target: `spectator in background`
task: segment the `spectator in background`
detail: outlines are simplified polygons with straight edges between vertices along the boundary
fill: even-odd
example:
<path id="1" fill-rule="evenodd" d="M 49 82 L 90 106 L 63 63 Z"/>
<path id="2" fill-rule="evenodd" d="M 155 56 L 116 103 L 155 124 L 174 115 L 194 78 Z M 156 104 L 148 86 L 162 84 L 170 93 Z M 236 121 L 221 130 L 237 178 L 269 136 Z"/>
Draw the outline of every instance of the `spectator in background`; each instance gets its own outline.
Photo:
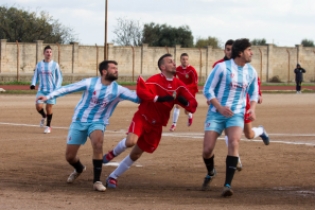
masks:
<path id="1" fill-rule="evenodd" d="M 296 69 L 294 71 L 295 75 L 296 87 L 297 94 L 301 94 L 301 85 L 303 81 L 303 73 L 306 73 L 306 70 L 301 67 L 300 64 L 297 64 Z"/>

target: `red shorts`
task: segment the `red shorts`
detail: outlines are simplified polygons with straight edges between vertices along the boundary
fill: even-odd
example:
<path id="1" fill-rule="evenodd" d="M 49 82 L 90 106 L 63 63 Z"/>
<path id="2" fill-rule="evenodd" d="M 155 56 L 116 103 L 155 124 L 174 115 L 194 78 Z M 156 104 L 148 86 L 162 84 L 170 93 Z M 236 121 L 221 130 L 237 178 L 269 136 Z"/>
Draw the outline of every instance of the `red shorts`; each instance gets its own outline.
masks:
<path id="1" fill-rule="evenodd" d="M 148 122 L 139 112 L 136 112 L 129 127 L 128 133 L 130 132 L 135 134 L 139 137 L 137 143 L 140 149 L 144 151 L 149 153 L 153 153 L 157 148 L 159 144 L 161 138 L 162 132 L 162 125 L 153 124 Z"/>

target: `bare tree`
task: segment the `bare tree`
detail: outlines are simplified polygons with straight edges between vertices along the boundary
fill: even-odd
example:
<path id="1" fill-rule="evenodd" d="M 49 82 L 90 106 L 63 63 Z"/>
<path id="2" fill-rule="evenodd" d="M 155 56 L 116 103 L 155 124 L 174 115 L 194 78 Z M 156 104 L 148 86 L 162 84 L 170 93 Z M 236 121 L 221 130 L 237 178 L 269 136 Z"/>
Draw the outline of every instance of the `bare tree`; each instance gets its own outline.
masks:
<path id="1" fill-rule="evenodd" d="M 116 39 L 113 40 L 114 43 L 118 45 L 125 46 L 138 46 L 142 45 L 142 40 L 143 34 L 142 36 L 143 30 L 143 26 L 139 21 L 131 20 L 124 18 L 118 18 L 117 21 L 117 25 L 113 32 L 116 36 Z"/>

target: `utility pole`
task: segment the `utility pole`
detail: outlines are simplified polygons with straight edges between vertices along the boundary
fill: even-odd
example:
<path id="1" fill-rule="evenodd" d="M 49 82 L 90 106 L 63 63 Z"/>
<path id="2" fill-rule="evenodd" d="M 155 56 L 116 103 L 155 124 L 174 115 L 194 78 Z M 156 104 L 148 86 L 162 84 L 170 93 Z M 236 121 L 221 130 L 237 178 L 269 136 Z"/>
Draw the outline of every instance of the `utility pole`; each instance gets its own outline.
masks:
<path id="1" fill-rule="evenodd" d="M 104 49 L 104 60 L 107 60 L 108 56 L 107 51 L 107 21 L 108 5 L 108 0 L 105 0 L 105 34 Z"/>

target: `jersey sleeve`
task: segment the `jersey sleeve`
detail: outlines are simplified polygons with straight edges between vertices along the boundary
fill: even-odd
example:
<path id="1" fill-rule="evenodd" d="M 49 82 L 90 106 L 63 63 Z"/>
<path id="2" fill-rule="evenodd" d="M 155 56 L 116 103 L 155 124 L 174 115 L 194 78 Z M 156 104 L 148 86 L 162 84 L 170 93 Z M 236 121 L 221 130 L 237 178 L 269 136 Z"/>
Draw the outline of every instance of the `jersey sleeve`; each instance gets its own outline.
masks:
<path id="1" fill-rule="evenodd" d="M 155 94 L 149 89 L 145 83 L 145 82 L 141 76 L 139 76 L 137 82 L 137 88 L 136 92 L 141 101 L 155 101 L 157 96 L 156 94 Z"/>
<path id="2" fill-rule="evenodd" d="M 119 98 L 122 100 L 126 100 L 136 103 L 140 103 L 140 100 L 135 91 L 132 91 L 127 88 L 120 86 L 119 85 L 120 90 L 121 94 L 120 92 Z"/>
<path id="3" fill-rule="evenodd" d="M 207 79 L 203 89 L 203 93 L 207 100 L 208 101 L 209 101 L 214 98 L 216 98 L 215 92 L 214 91 L 222 76 L 223 71 L 221 66 L 217 64 L 210 74 Z"/>
<path id="4" fill-rule="evenodd" d="M 35 68 L 35 70 L 32 78 L 31 85 L 37 86 L 36 85 L 38 80 L 38 63 Z"/>
<path id="5" fill-rule="evenodd" d="M 188 102 L 189 103 L 188 106 L 185 107 L 179 103 L 177 99 L 176 99 L 175 103 L 179 104 L 181 106 L 187 110 L 189 112 L 193 113 L 195 112 L 198 105 L 198 104 L 195 97 L 191 94 L 189 90 L 186 88 L 184 83 L 180 81 L 178 81 L 179 83 L 178 87 L 179 89 L 178 94 L 180 94 L 176 97 L 180 96 L 179 95 L 184 97 Z"/>
<path id="6" fill-rule="evenodd" d="M 56 89 L 59 89 L 57 88 L 61 87 L 63 79 L 62 73 L 58 64 L 59 63 L 56 63 L 55 76 L 56 80 L 55 78 Z"/>
<path id="7" fill-rule="evenodd" d="M 75 92 L 86 90 L 87 86 L 87 79 L 85 79 L 83 80 L 69 85 L 63 86 L 57 89 L 52 92 L 47 96 L 46 96 L 48 100 L 54 98 L 55 98 L 69 94 Z"/>
<path id="8" fill-rule="evenodd" d="M 253 72 L 253 77 L 248 89 L 248 94 L 250 98 L 250 101 L 256 101 L 257 103 L 258 99 L 259 92 L 258 83 L 258 79 L 257 74 L 255 69 Z"/>

